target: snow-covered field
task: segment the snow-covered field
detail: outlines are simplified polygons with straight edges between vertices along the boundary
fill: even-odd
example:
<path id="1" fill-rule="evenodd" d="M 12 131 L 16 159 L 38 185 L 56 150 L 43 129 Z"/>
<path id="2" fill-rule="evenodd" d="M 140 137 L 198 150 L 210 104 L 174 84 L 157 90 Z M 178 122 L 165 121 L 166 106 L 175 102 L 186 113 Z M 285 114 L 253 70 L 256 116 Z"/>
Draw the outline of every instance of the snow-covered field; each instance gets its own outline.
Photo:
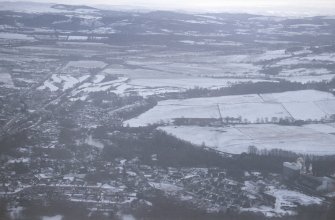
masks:
<path id="1" fill-rule="evenodd" d="M 287 81 L 304 83 L 313 82 L 321 82 L 325 81 L 327 82 L 332 80 L 335 76 L 334 72 L 332 72 L 324 68 L 287 68 L 289 69 L 285 69 L 281 70 L 277 76 L 274 76 L 274 78 L 287 80 Z"/>
<path id="2" fill-rule="evenodd" d="M 279 77 L 274 77 L 277 79 L 281 79 L 286 80 L 292 82 L 296 82 L 306 84 L 306 83 L 315 82 L 328 82 L 335 78 L 335 75 L 333 74 L 326 74 L 324 75 L 319 76 L 311 75 L 303 76 L 299 76 Z"/>
<path id="3" fill-rule="evenodd" d="M 275 202 L 274 207 L 264 206 L 257 206 L 250 208 L 244 208 L 240 210 L 245 211 L 260 212 L 269 217 L 276 217 L 296 214 L 294 210 L 300 205 L 306 206 L 311 205 L 316 205 L 320 204 L 324 201 L 317 197 L 309 196 L 299 192 L 285 189 L 279 189 L 273 186 L 270 186 L 265 193 L 274 197 L 275 197 Z M 253 184 L 252 186 L 247 180 L 245 189 L 249 192 L 253 194 L 254 193 L 252 188 Z"/>
<path id="4" fill-rule="evenodd" d="M 324 68 L 294 68 L 292 69 L 285 69 L 280 72 L 279 75 L 285 77 L 292 77 L 296 76 L 297 77 L 314 75 L 315 76 L 319 76 L 326 75 L 331 73 L 332 72 Z"/>
<path id="5" fill-rule="evenodd" d="M 207 77 L 232 77 L 244 79 L 264 79 L 269 76 L 272 79 L 283 79 L 294 82 L 299 82 L 303 83 L 312 82 L 329 81 L 334 78 L 334 72 L 329 69 L 314 67 L 302 68 L 300 64 L 309 64 L 328 61 L 332 62 L 333 58 L 333 54 L 322 54 L 315 57 L 310 55 L 311 51 L 306 50 L 298 51 L 301 53 L 298 57 L 292 53 L 289 53 L 284 50 L 272 50 L 250 55 L 241 54 L 233 55 L 216 55 L 203 53 L 199 53 L 195 56 L 191 57 L 187 54 L 177 54 L 172 57 L 167 57 L 163 61 L 162 57 L 156 57 L 152 60 L 147 60 L 140 57 L 134 57 L 126 62 L 127 64 L 142 68 L 144 69 L 125 69 L 124 72 L 130 75 L 135 75 L 139 72 L 155 71 L 157 73 L 173 73 L 180 76 Z M 280 67 L 284 70 L 279 70 L 278 75 L 266 75 L 261 71 L 269 65 L 273 67 Z M 192 44 L 198 44 L 196 42 L 184 39 L 183 43 Z M 213 44 L 213 42 L 208 43 L 204 42 L 202 43 Z"/>
<path id="6" fill-rule="evenodd" d="M 258 69 L 253 71 L 253 66 L 250 64 L 244 64 L 246 68 L 242 68 L 240 64 L 230 64 L 224 68 L 211 64 L 201 63 L 203 64 L 185 63 L 168 63 L 153 61 L 131 60 L 133 61 L 127 61 L 128 64 L 136 66 L 141 66 L 141 68 L 124 68 L 117 66 L 103 70 L 103 73 L 119 76 L 121 75 L 130 79 L 127 84 L 120 88 L 119 90 L 124 93 L 135 92 L 143 96 L 156 95 L 171 92 L 180 92 L 197 87 L 201 88 L 214 89 L 227 87 L 236 84 L 251 82 L 268 81 L 259 77 Z M 224 78 L 214 78 L 211 76 L 224 76 Z M 256 77 L 249 77 L 251 76 L 258 76 Z"/>
<path id="7" fill-rule="evenodd" d="M 315 61 L 328 62 L 335 62 L 335 53 L 323 53 L 321 54 L 316 55 L 312 54 L 314 55 L 309 55 L 309 56 L 305 58 L 307 60 L 317 62 Z"/>
<path id="8" fill-rule="evenodd" d="M 92 82 L 86 82 L 79 87 L 74 94 L 75 95 L 81 92 L 88 93 L 102 91 L 110 91 L 120 95 L 123 95 L 133 93 L 137 93 L 142 96 L 146 97 L 146 96 L 162 94 L 172 92 L 181 92 L 197 87 L 202 88 L 215 89 L 230 86 L 234 84 L 243 83 L 256 82 L 262 80 L 236 79 L 223 79 L 201 78 L 181 78 L 177 80 L 168 78 L 164 79 L 153 78 L 139 79 L 130 79 L 127 77 L 119 77 L 115 80 L 105 82 L 101 82 L 105 78 L 105 74 L 97 74 Z M 42 86 L 38 87 L 39 90 L 49 89 L 52 92 L 60 90 L 64 91 L 87 79 L 90 75 L 84 75 L 77 78 L 68 74 L 53 74 L 50 79 L 45 81 Z"/>
<path id="9" fill-rule="evenodd" d="M 235 84 L 264 81 L 266 80 L 246 79 L 226 78 L 222 79 L 206 78 L 194 77 L 196 78 L 186 78 L 170 79 L 172 78 L 164 79 L 155 78 L 139 79 L 131 79 L 127 84 L 127 89 L 123 92 L 137 92 L 139 95 L 144 96 L 163 94 L 169 92 L 181 92 L 198 87 L 198 88 L 217 89 L 231 86 Z"/>
<path id="10" fill-rule="evenodd" d="M 176 80 L 177 79 L 159 79 L 155 78 L 149 79 L 135 79 L 131 80 L 130 85 L 146 87 L 152 88 L 161 87 L 176 88 L 185 89 L 189 89 L 197 87 L 205 88 L 214 89 L 225 87 L 235 84 L 247 82 L 257 82 L 262 80 L 241 79 L 227 78 L 222 79 L 206 78 L 202 78 L 196 77 L 198 78 L 180 78 Z"/>
<path id="11" fill-rule="evenodd" d="M 284 103 L 293 102 L 307 102 L 326 101 L 335 100 L 335 95 L 334 97 L 331 93 L 314 90 L 300 90 L 298 91 L 293 91 L 278 93 L 274 93 L 260 94 L 260 95 L 265 102 L 280 102 Z"/>
<path id="12" fill-rule="evenodd" d="M 11 75 L 8 73 L 2 73 L 4 72 L 0 73 L 0 86 L 2 86 L 10 88 L 14 87 L 14 86 Z M 1 69 L 0 69 L 1 72 L 3 70 Z"/>
<path id="13" fill-rule="evenodd" d="M 78 83 L 82 82 L 88 78 L 90 76 L 86 75 L 82 76 L 83 77 L 76 78 L 72 76 L 68 75 L 53 74 L 50 78 L 44 82 L 42 86 L 38 87 L 39 90 L 49 89 L 49 90 L 54 92 L 55 91 L 61 90 L 64 91 L 71 88 Z"/>
<path id="14" fill-rule="evenodd" d="M 116 93 L 119 94 L 118 90 L 120 86 L 125 85 L 125 84 L 128 79 L 129 78 L 124 77 L 120 77 L 114 80 L 106 81 L 104 81 L 105 77 L 105 75 L 96 75 L 92 81 L 83 83 L 83 84 L 79 86 L 76 90 L 72 92 L 72 96 L 71 100 L 75 101 L 76 100 L 80 99 L 81 100 L 85 100 L 87 97 L 89 93 L 103 91 L 108 91 L 108 90 Z"/>
<path id="15" fill-rule="evenodd" d="M 280 119 L 311 120 L 319 120 L 324 119 L 335 113 L 335 97 L 329 93 L 313 90 L 304 90 L 300 91 L 296 91 L 279 93 L 226 96 L 205 98 L 198 98 L 178 100 L 169 100 L 161 101 L 153 108 L 139 116 L 124 122 L 124 124 L 135 127 L 162 122 L 169 123 L 178 118 L 220 118 L 220 114 L 223 118 L 230 117 L 239 118 L 244 122 L 256 123 L 263 122 L 276 122 Z"/>
<path id="16" fill-rule="evenodd" d="M 249 103 L 227 104 L 219 104 L 220 108 L 221 115 L 223 118 L 230 117 L 238 118 L 240 117 L 242 121 L 251 122 L 268 122 L 272 121 L 276 122 L 280 119 L 291 118 L 290 114 L 287 111 L 281 104 L 277 103 L 271 103 L 262 102 L 258 103 Z"/>
<path id="17" fill-rule="evenodd" d="M 33 40 L 35 39 L 31 36 L 27 36 L 29 35 L 15 33 L 1 32 L 0 35 L 0 39 L 16 40 Z"/>
<path id="18" fill-rule="evenodd" d="M 57 215 L 53 216 L 44 216 L 43 215 L 42 220 L 62 220 L 63 218 L 63 216 L 61 215 Z"/>
<path id="19" fill-rule="evenodd" d="M 138 64 L 145 68 L 149 68 L 154 69 L 158 71 L 165 72 L 175 73 L 186 76 L 205 76 L 203 75 L 212 76 L 229 76 L 242 77 L 259 76 L 260 74 L 261 67 L 250 63 L 249 58 L 242 55 L 237 55 L 233 56 L 217 56 L 219 57 L 209 56 L 203 58 L 206 59 L 206 63 L 187 63 L 186 59 L 183 63 L 177 61 L 172 63 L 149 63 L 134 61 L 128 61 L 127 63 L 131 65 Z"/>
<path id="20" fill-rule="evenodd" d="M 159 105 L 152 109 L 146 112 L 137 118 L 129 120 L 124 123 L 132 127 L 138 127 L 156 123 L 171 121 L 172 119 L 179 118 L 220 118 L 218 108 L 216 105 L 196 106 L 188 106 L 168 105 L 170 106 L 163 105 Z"/>
<path id="21" fill-rule="evenodd" d="M 65 69 L 72 67 L 77 68 L 104 68 L 107 64 L 101 61 L 87 60 L 82 60 L 78 61 L 70 61 L 65 67 Z"/>
<path id="22" fill-rule="evenodd" d="M 301 126 L 284 126 L 273 124 L 265 124 L 271 122 L 276 122 L 280 119 L 319 120 L 324 119 L 335 114 L 335 97 L 330 93 L 313 90 L 296 91 L 279 93 L 227 96 L 204 98 L 182 99 L 161 101 L 153 108 L 139 116 L 124 122 L 124 124 L 134 127 L 138 127 L 156 123 L 162 124 L 171 123 L 175 119 L 180 118 L 205 119 L 216 119 L 230 117 L 239 118 L 244 122 L 256 123 L 257 124 L 239 125 L 227 127 L 172 126 L 162 126 L 158 128 L 164 131 L 179 138 L 200 146 L 202 144 L 222 152 L 226 152 L 236 154 L 247 152 L 249 146 L 253 145 L 261 149 L 281 149 L 300 153 L 309 154 L 326 155 L 335 154 L 335 127 L 333 123 L 323 124 L 312 124 Z"/>
<path id="23" fill-rule="evenodd" d="M 334 77 L 334 73 L 328 69 L 320 67 L 306 68 L 296 67 L 295 65 L 314 62 L 308 51 L 300 57 L 291 57 L 293 55 L 282 49 L 278 50 L 261 51 L 256 54 L 237 54 L 231 55 L 215 54 L 208 52 L 196 52 L 192 53 L 180 52 L 168 56 L 160 53 L 151 54 L 150 59 L 144 55 L 132 54 L 140 51 L 129 51 L 131 55 L 125 62 L 126 65 L 122 64 L 118 64 L 108 65 L 108 61 L 90 60 L 69 61 L 62 70 L 62 71 L 72 77 L 78 77 L 77 75 L 89 74 L 93 68 L 103 70 L 98 74 L 120 76 L 130 79 L 125 82 L 115 87 L 105 86 L 101 86 L 96 90 L 101 91 L 105 91 L 109 90 L 120 95 L 136 93 L 143 96 L 159 95 L 172 92 L 180 92 L 197 87 L 201 88 L 214 89 L 227 87 L 236 84 L 250 82 L 269 81 L 276 82 L 283 79 L 287 81 L 305 83 L 312 82 L 331 81 Z M 263 71 L 266 66 L 277 67 L 285 67 L 281 70 L 278 70 L 278 74 L 268 75 Z M 63 89 L 51 82 L 47 81 L 43 88 L 48 88 L 53 91 Z M 325 60 L 327 56 L 331 58 L 334 55 L 328 54 L 324 54 L 316 59 Z M 89 86 L 91 91 L 94 92 L 96 87 Z M 64 47 L 61 49 L 62 53 L 68 48 Z M 268 116 L 271 117 L 277 117 L 275 113 Z M 81 49 L 77 48 L 78 53 L 84 53 L 78 51 Z M 85 53 L 93 53 L 88 50 Z M 43 48 L 38 47 L 39 51 Z"/>
<path id="24" fill-rule="evenodd" d="M 200 146 L 204 144 L 209 147 L 222 152 L 237 154 L 248 151 L 248 147 L 252 145 L 257 147 L 259 149 L 281 149 L 298 153 L 321 155 L 330 155 L 335 154 L 335 128 L 333 124 L 325 125 L 288 126 L 264 124 L 259 125 L 243 125 L 219 128 L 215 127 L 183 126 L 173 126 L 159 127 L 159 129 L 179 138 Z"/>

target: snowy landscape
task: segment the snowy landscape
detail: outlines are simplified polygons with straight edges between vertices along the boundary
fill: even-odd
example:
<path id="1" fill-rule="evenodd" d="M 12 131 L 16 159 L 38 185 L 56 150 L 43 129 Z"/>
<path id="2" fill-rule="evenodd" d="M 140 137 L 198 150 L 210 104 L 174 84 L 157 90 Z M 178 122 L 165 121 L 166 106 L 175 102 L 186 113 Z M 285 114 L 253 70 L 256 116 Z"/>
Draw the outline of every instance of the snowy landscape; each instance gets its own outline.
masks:
<path id="1" fill-rule="evenodd" d="M 25 219 L 58 220 L 123 220 L 156 219 L 285 220 L 333 220 L 335 211 L 335 20 L 334 16 L 280 16 L 267 14 L 164 11 L 112 7 L 21 2 L 0 3 L 0 219 L 8 220 Z"/>

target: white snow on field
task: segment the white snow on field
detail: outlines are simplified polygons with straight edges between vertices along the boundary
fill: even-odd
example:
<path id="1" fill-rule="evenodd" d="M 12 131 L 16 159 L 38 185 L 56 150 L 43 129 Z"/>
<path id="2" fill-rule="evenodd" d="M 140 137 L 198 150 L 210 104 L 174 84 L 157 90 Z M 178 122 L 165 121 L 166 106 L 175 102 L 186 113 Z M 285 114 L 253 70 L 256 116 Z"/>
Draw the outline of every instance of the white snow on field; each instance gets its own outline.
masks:
<path id="1" fill-rule="evenodd" d="M 294 68 L 292 69 L 285 69 L 283 70 L 276 76 L 273 78 L 284 79 L 293 82 L 298 82 L 303 83 L 314 82 L 331 81 L 335 76 L 335 75 L 331 73 L 332 72 L 324 68 Z"/>
<path id="2" fill-rule="evenodd" d="M 276 211 L 282 210 L 283 206 L 289 206 L 296 207 L 297 205 L 298 204 L 308 206 L 306 205 L 319 204 L 323 201 L 320 198 L 309 196 L 296 191 L 281 189 L 270 189 L 267 193 L 276 197 L 276 201 L 275 206 Z"/>
<path id="3" fill-rule="evenodd" d="M 188 89 L 192 89 L 196 87 L 202 88 L 213 89 L 228 87 L 236 84 L 267 81 L 259 78 L 237 78 L 233 76 L 235 72 L 232 76 L 223 78 L 214 78 L 206 76 L 204 73 L 211 73 L 210 76 L 217 75 L 222 76 L 222 71 L 215 67 L 210 67 L 210 65 L 193 65 L 179 66 L 179 64 L 174 65 L 174 68 L 166 64 L 162 63 L 148 62 L 151 69 L 154 65 L 156 70 L 138 68 L 138 69 L 109 68 L 104 70 L 102 73 L 107 74 L 111 74 L 117 76 L 123 75 L 125 77 L 130 78 L 126 85 L 119 87 L 117 92 L 118 94 L 137 93 L 142 96 L 146 96 L 163 94 L 171 92 L 182 92 Z M 129 61 L 133 65 L 144 65 L 141 62 Z M 166 65 L 166 69 L 161 67 Z"/>
<path id="4" fill-rule="evenodd" d="M 295 209 L 298 205 L 302 205 L 304 206 L 322 204 L 323 200 L 317 197 L 309 196 L 299 192 L 285 189 L 277 189 L 272 186 L 270 186 L 268 191 L 264 192 L 267 194 L 275 197 L 275 203 L 274 208 L 266 206 L 262 206 L 249 208 L 244 208 L 240 210 L 245 211 L 259 212 L 263 213 L 265 216 L 270 217 L 276 217 L 288 215 L 292 215 L 296 214 L 296 212 L 292 210 Z"/>
<path id="5" fill-rule="evenodd" d="M 68 40 L 72 41 L 70 40 L 79 41 L 85 41 L 89 38 L 86 36 L 80 36 L 72 35 L 68 37 Z"/>
<path id="6" fill-rule="evenodd" d="M 309 64 L 310 62 L 309 60 L 298 57 L 292 57 L 285 59 L 281 60 L 275 64 L 271 66 L 275 67 L 279 67 L 295 65 Z"/>
<path id="7" fill-rule="evenodd" d="M 176 118 L 220 118 L 219 108 L 218 104 L 223 103 L 260 102 L 262 101 L 258 95 L 243 95 L 239 96 L 227 96 L 211 98 L 199 98 L 179 100 L 168 100 L 159 102 L 158 105 L 148 111 L 137 117 L 124 122 L 124 124 L 133 127 L 145 126 L 149 124 L 164 122 L 164 123 L 169 122 Z"/>
<path id="8" fill-rule="evenodd" d="M 194 107 L 196 106 L 183 106 L 175 105 L 167 106 L 163 105 L 159 105 L 154 108 L 148 111 L 143 114 L 139 118 L 135 118 L 124 123 L 125 125 L 129 124 L 129 126 L 134 127 L 138 127 L 143 126 L 143 118 L 145 118 L 145 125 L 157 123 L 164 122 L 164 123 L 169 122 L 176 118 L 220 118 L 217 105 L 200 106 Z"/>
<path id="9" fill-rule="evenodd" d="M 117 93 L 118 93 L 118 87 L 119 87 L 125 84 L 128 79 L 129 78 L 124 77 L 120 77 L 114 80 L 103 82 L 101 82 L 105 79 L 105 75 L 96 75 L 92 82 L 88 82 L 84 83 L 78 87 L 75 91 L 72 92 L 72 96 L 71 100 L 76 101 L 74 100 L 80 100 L 85 101 L 89 93 L 94 92 L 107 91 L 111 91 Z M 80 97 L 77 96 L 80 95 Z"/>
<path id="10" fill-rule="evenodd" d="M 57 215 L 53 216 L 44 216 L 43 215 L 42 220 L 62 220 L 63 218 L 63 216 L 61 215 Z"/>
<path id="11" fill-rule="evenodd" d="M 181 40 L 183 41 L 179 41 L 179 42 L 187 44 L 192 44 L 190 45 L 196 44 L 196 42 L 191 40 Z"/>
<path id="12" fill-rule="evenodd" d="M 4 39 L 17 40 L 34 40 L 34 38 L 30 36 L 24 35 L 26 34 L 11 33 L 1 32 L 0 35 L 0 39 Z"/>
<path id="13" fill-rule="evenodd" d="M 221 46 L 240 46 L 244 45 L 240 43 L 239 42 L 229 41 L 223 41 L 219 42 L 211 41 L 204 40 L 206 41 L 199 41 L 185 40 L 181 40 L 183 41 L 178 41 L 185 44 L 196 45 L 204 45 Z"/>
<path id="14" fill-rule="evenodd" d="M 241 118 L 243 122 L 245 120 L 244 119 L 251 123 L 259 122 L 262 120 L 265 122 L 269 122 L 272 120 L 278 121 L 279 119 L 290 118 L 289 114 L 281 104 L 275 103 L 243 103 L 241 104 L 220 104 L 220 111 L 223 118 L 228 117 Z"/>
<path id="15" fill-rule="evenodd" d="M 179 88 L 180 89 L 191 89 L 196 87 L 214 89 L 226 87 L 236 84 L 250 82 L 254 82 L 265 81 L 263 80 L 242 79 L 230 78 L 219 79 L 209 78 L 187 78 L 169 79 L 165 79 L 153 78 L 151 79 L 134 79 L 129 82 L 130 85 L 145 87 L 153 88 L 158 87 Z"/>
<path id="16" fill-rule="evenodd" d="M 78 78 L 72 77 L 74 76 L 67 75 L 53 74 L 50 78 L 44 82 L 45 83 L 36 89 L 41 90 L 48 89 L 53 92 L 60 90 L 64 91 L 74 87 L 77 84 L 85 80 L 90 76 L 86 75 Z"/>
<path id="17" fill-rule="evenodd" d="M 328 115 L 330 115 L 334 114 L 335 110 L 335 100 L 325 100 L 323 101 L 318 101 L 314 102 L 315 105 L 319 107 L 322 111 Z"/>
<path id="18" fill-rule="evenodd" d="M 223 64 L 224 68 L 227 64 L 234 63 L 235 65 L 240 64 L 247 64 L 264 61 L 268 61 L 282 58 L 286 58 L 290 56 L 290 55 L 285 53 L 285 50 L 271 50 L 267 51 L 262 52 L 264 53 L 249 55 L 234 55 L 218 56 L 212 59 L 215 59 L 217 64 Z"/>
<path id="19" fill-rule="evenodd" d="M 275 50 L 271 51 L 266 51 L 265 53 L 258 55 L 253 56 L 254 61 L 267 61 L 276 59 L 289 57 L 290 55 L 285 53 L 285 50 Z"/>
<path id="20" fill-rule="evenodd" d="M 305 60 L 312 61 L 316 61 L 331 62 L 335 62 L 335 53 L 322 53 L 324 54 L 314 55 L 314 54 L 304 58 Z"/>
<path id="21" fill-rule="evenodd" d="M 244 77 L 246 78 L 250 76 L 260 76 L 261 66 L 258 66 L 251 63 L 252 59 L 251 57 L 243 55 L 233 55 L 231 56 L 223 56 L 203 57 L 206 59 L 206 63 L 182 63 L 177 61 L 172 63 L 158 63 L 156 64 L 152 63 L 146 64 L 141 63 L 140 65 L 148 68 L 154 69 L 157 71 L 175 73 L 180 75 L 195 76 L 225 76 Z M 129 61 L 127 63 L 131 64 L 135 61 Z"/>
<path id="22" fill-rule="evenodd" d="M 43 85 L 37 88 L 37 89 L 41 90 L 48 89 L 52 92 L 54 92 L 58 90 L 59 88 L 51 83 L 50 81 L 45 81 Z"/>
<path id="23" fill-rule="evenodd" d="M 217 150 L 222 152 L 233 153 L 240 154 L 238 153 L 246 152 L 250 142 L 250 138 L 246 137 L 237 129 L 227 129 L 211 127 L 186 126 L 167 126 L 165 127 L 159 127 L 159 129 L 168 133 L 178 138 L 189 142 L 196 145 L 200 146 L 204 144 L 209 147 Z M 248 145 L 245 147 L 242 144 Z M 228 147 L 232 145 L 235 147 Z M 236 145 L 238 144 L 243 146 Z"/>
<path id="24" fill-rule="evenodd" d="M 308 28 L 316 28 L 328 26 L 328 24 L 325 24 L 325 23 L 321 25 L 319 24 L 291 24 L 290 27 L 293 28 L 307 27 Z"/>
<path id="25" fill-rule="evenodd" d="M 179 78 L 181 77 L 177 74 L 173 74 L 158 70 L 140 69 L 142 68 L 134 69 L 123 68 L 117 67 L 113 67 L 115 68 L 107 68 L 102 71 L 103 74 L 119 75 L 123 75 L 131 79 L 148 79 L 148 80 L 160 78 L 159 79 L 175 78 L 174 79 Z M 135 64 L 133 65 L 137 65 L 139 64 Z"/>
<path id="26" fill-rule="evenodd" d="M 282 70 L 279 74 L 279 76 L 283 76 L 292 77 L 297 76 L 295 77 L 302 76 L 317 76 L 326 75 L 332 72 L 324 68 L 295 68 L 293 69 L 286 69 Z"/>
<path id="27" fill-rule="evenodd" d="M 221 22 L 219 22 L 215 20 L 211 20 L 207 19 L 205 20 L 181 20 L 184 22 L 194 24 L 224 24 Z"/>
<path id="28" fill-rule="evenodd" d="M 260 94 L 264 101 L 269 102 L 311 102 L 323 100 L 327 100 L 327 101 L 331 100 L 335 100 L 335 98 L 331 93 L 313 90 L 300 90 L 298 91 L 293 91 L 278 93 Z"/>
<path id="29" fill-rule="evenodd" d="M 226 75 L 233 74 L 237 76 L 246 76 L 244 77 L 253 76 L 260 76 L 259 70 L 260 72 L 261 68 L 262 67 L 247 63 L 225 63 L 220 66 L 221 70 L 221 72 L 220 70 L 222 76 Z M 216 75 L 218 75 L 217 73 Z"/>
<path id="30" fill-rule="evenodd" d="M 304 125 L 304 127 L 314 130 L 318 132 L 331 134 L 335 134 L 335 126 L 332 126 L 332 124 L 306 124 L 308 125 Z"/>
<path id="31" fill-rule="evenodd" d="M 255 40 L 254 42 L 258 43 L 267 44 L 288 44 L 292 43 L 291 41 L 277 40 Z"/>
<path id="32" fill-rule="evenodd" d="M 64 68 L 64 69 L 71 68 L 86 68 L 90 69 L 97 68 L 103 68 L 107 65 L 106 63 L 101 61 L 86 60 L 82 60 L 80 61 L 70 61 Z"/>
<path id="33" fill-rule="evenodd" d="M 259 95 L 255 94 L 249 94 L 247 95 L 234 95 L 230 96 L 210 97 L 200 98 L 182 99 L 164 100 L 166 101 L 158 102 L 164 105 L 181 105 L 198 106 L 209 105 L 224 104 L 228 104 L 249 103 L 253 103 L 262 102 L 262 100 Z"/>
<path id="34" fill-rule="evenodd" d="M 8 87 L 9 88 L 13 88 L 14 86 L 11 75 L 8 73 L 2 73 L 4 72 L 0 73 L 0 86 Z M 0 70 L 1 72 L 1 68 Z"/>
<path id="35" fill-rule="evenodd" d="M 176 118 L 219 118 L 221 113 L 222 118 L 228 117 L 241 118 L 243 122 L 245 121 L 253 123 L 272 121 L 289 118 L 299 120 L 321 120 L 335 113 L 335 97 L 330 93 L 312 90 L 304 90 L 300 91 L 295 91 L 279 93 L 242 95 L 215 97 L 172 100 L 161 101 L 153 108 L 139 116 L 129 120 L 123 124 L 136 127 L 162 122 L 167 123 L 171 122 Z"/>
<path id="36" fill-rule="evenodd" d="M 93 83 L 99 83 L 103 81 L 105 77 L 105 75 L 96 75 L 94 80 Z"/>
<path id="37" fill-rule="evenodd" d="M 288 103 L 283 103 L 283 105 L 293 118 L 297 120 L 316 120 L 320 119 L 325 118 L 327 114 L 324 112 L 317 106 L 312 102 L 286 102 Z"/>
<path id="38" fill-rule="evenodd" d="M 274 77 L 277 79 L 283 79 L 292 82 L 297 82 L 305 84 L 307 83 L 314 82 L 328 82 L 332 80 L 335 76 L 334 74 L 325 74 L 327 75 L 313 76 L 301 76 L 283 77 Z"/>
<path id="39" fill-rule="evenodd" d="M 63 91 L 73 87 L 73 86 L 79 82 L 80 82 L 79 80 L 71 76 L 66 75 L 62 75 L 58 77 L 62 80 L 60 81 L 63 82 Z"/>
<path id="40" fill-rule="evenodd" d="M 321 129 L 313 128 L 306 126 L 283 126 L 277 125 L 264 124 L 260 125 L 242 125 L 223 128 L 211 127 L 185 126 L 172 126 L 160 127 L 158 128 L 176 137 L 200 146 L 204 143 L 207 146 L 221 152 L 225 152 L 235 154 L 239 154 L 248 151 L 248 147 L 252 145 L 256 146 L 259 149 L 281 149 L 298 153 L 321 155 L 330 155 L 335 154 L 335 150 L 334 146 L 335 140 L 335 135 L 330 134 Z"/>

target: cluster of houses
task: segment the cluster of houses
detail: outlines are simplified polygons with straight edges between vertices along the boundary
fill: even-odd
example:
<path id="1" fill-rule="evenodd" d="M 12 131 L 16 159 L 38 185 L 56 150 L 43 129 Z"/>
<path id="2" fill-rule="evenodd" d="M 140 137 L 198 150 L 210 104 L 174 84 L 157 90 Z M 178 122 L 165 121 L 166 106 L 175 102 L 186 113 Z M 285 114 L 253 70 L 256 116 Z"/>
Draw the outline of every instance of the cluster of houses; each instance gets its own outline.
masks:
<path id="1" fill-rule="evenodd" d="M 267 195 L 252 198 L 247 195 L 248 194 L 243 187 L 244 186 L 244 182 L 233 180 L 227 173 L 227 171 L 221 168 L 183 168 L 179 169 L 175 168 L 159 169 L 143 169 L 146 177 L 153 187 L 165 192 L 166 195 L 185 202 L 190 204 L 192 206 L 201 207 L 202 209 L 213 210 L 221 212 L 238 211 L 240 207 L 246 208 L 251 207 L 256 203 L 261 203 L 266 205 L 274 203 L 272 197 L 271 199 L 265 198 Z M 261 173 L 253 172 L 244 177 L 246 180 L 259 181 L 263 181 Z"/>

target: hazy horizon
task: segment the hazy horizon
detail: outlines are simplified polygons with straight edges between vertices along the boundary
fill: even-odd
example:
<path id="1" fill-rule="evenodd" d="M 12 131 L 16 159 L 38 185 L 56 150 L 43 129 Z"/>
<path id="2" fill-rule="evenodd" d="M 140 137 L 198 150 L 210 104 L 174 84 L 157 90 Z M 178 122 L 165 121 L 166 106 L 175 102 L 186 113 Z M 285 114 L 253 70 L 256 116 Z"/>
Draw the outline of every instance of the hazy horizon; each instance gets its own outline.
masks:
<path id="1" fill-rule="evenodd" d="M 240 12 L 282 15 L 331 15 L 335 14 L 335 3 L 331 0 L 284 0 L 280 1 L 258 0 L 201 0 L 185 1 L 171 0 L 167 2 L 163 2 L 156 0 L 95 0 L 94 2 L 86 0 L 75 0 L 70 2 L 65 0 L 6 0 L 0 2 L 30 2 L 51 3 L 83 5 L 100 6 L 98 5 L 119 6 L 124 6 L 132 8 L 138 8 L 156 10 L 177 10 L 190 11 L 231 12 Z"/>

